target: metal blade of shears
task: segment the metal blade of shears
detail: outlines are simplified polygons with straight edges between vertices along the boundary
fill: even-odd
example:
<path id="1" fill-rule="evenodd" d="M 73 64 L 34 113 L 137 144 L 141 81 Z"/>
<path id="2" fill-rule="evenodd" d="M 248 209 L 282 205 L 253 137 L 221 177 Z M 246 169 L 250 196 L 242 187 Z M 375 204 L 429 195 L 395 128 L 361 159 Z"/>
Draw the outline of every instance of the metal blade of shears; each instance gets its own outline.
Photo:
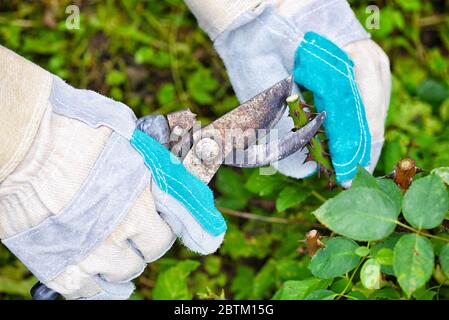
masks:
<path id="1" fill-rule="evenodd" d="M 256 139 L 261 137 L 254 134 L 255 131 L 260 132 L 264 130 L 268 130 L 275 126 L 281 118 L 287 108 L 286 99 L 291 94 L 292 88 L 292 77 L 290 76 L 249 100 L 204 128 L 197 132 L 193 133 L 193 146 L 186 156 L 183 161 L 184 166 L 192 173 L 208 184 L 221 165 L 228 154 L 236 147 L 243 148 L 252 144 Z M 237 137 L 244 145 L 236 146 L 236 141 L 231 141 L 233 137 Z"/>

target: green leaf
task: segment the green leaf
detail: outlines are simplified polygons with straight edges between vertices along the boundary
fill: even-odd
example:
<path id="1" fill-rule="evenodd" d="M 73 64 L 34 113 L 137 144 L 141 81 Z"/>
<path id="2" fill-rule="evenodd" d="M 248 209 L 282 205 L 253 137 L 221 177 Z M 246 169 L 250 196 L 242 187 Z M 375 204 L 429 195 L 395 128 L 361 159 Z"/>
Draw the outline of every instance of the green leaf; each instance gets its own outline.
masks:
<path id="1" fill-rule="evenodd" d="M 210 69 L 201 68 L 197 70 L 188 76 L 187 83 L 187 87 L 190 94 L 193 99 L 201 105 L 212 104 L 214 100 L 213 92 L 218 89 L 219 85 L 218 81 L 214 78 L 212 73 Z"/>
<path id="2" fill-rule="evenodd" d="M 162 68 L 170 66 L 170 56 L 167 51 L 159 50 L 155 51 L 152 47 L 141 47 L 134 53 L 134 58 L 137 64 L 142 64 L 146 63 Z"/>
<path id="3" fill-rule="evenodd" d="M 394 250 L 394 259 L 393 264 L 395 274 L 400 285 L 409 298 L 413 292 L 425 285 L 425 284 L 431 277 L 434 265 L 434 254 L 432 244 L 427 238 L 414 234 L 408 234 L 402 236 L 397 243 Z"/>
<path id="4" fill-rule="evenodd" d="M 280 193 L 277 199 L 276 200 L 276 208 L 278 212 L 281 212 L 286 210 L 301 203 L 305 200 L 306 200 L 309 195 L 309 194 L 290 186 L 286 186 Z"/>
<path id="5" fill-rule="evenodd" d="M 285 180 L 285 178 L 279 174 L 271 175 L 261 175 L 258 170 L 252 174 L 245 185 L 248 190 L 260 196 L 267 196 L 281 189 Z"/>
<path id="6" fill-rule="evenodd" d="M 236 260 L 241 258 L 245 258 L 252 257 L 261 259 L 272 253 L 272 236 L 269 234 L 263 234 L 259 236 L 253 235 L 247 235 L 244 231 L 240 230 L 238 226 L 234 224 L 229 224 L 228 229 L 226 235 L 226 240 L 220 248 L 220 253 L 229 255 L 232 259 Z"/>
<path id="7" fill-rule="evenodd" d="M 384 147 L 382 151 L 382 159 L 381 159 L 384 163 L 385 171 L 390 172 L 392 171 L 397 163 L 404 155 L 403 147 L 399 138 L 389 141 L 387 140 Z"/>
<path id="8" fill-rule="evenodd" d="M 439 254 L 439 258 L 442 270 L 445 275 L 449 278 L 449 244 L 445 244 L 441 249 Z"/>
<path id="9" fill-rule="evenodd" d="M 257 274 L 254 279 L 253 291 L 250 299 L 260 299 L 265 298 L 267 294 L 274 285 L 276 279 L 273 275 L 275 274 L 276 268 L 276 263 L 274 259 L 270 259 Z"/>
<path id="10" fill-rule="evenodd" d="M 0 293 L 15 295 L 21 296 L 25 298 L 30 298 L 30 288 L 36 283 L 36 279 L 34 277 L 30 277 L 25 279 L 16 280 L 18 279 L 12 279 L 4 276 L 0 276 Z"/>
<path id="11" fill-rule="evenodd" d="M 211 275 L 216 275 L 220 272 L 221 268 L 221 258 L 217 256 L 211 255 L 204 258 L 204 267 L 207 273 Z"/>
<path id="12" fill-rule="evenodd" d="M 176 98 L 176 91 L 175 86 L 171 83 L 163 83 L 160 87 L 157 93 L 156 97 L 159 104 L 162 107 L 173 104 Z"/>
<path id="13" fill-rule="evenodd" d="M 378 263 L 382 265 L 390 266 L 393 265 L 393 260 L 394 252 L 392 249 L 388 248 L 381 248 L 380 251 L 379 249 L 375 255 L 375 258 Z"/>
<path id="14" fill-rule="evenodd" d="M 421 7 L 422 6 L 421 1 L 417 0 L 398 0 L 398 4 L 406 11 L 418 11 Z"/>
<path id="15" fill-rule="evenodd" d="M 127 78 L 127 77 L 125 73 L 118 70 L 111 70 L 107 75 L 106 79 L 106 83 L 111 86 L 117 86 L 125 82 Z"/>
<path id="16" fill-rule="evenodd" d="M 358 166 L 358 171 L 356 176 L 353 181 L 351 188 L 358 188 L 362 187 L 373 188 L 379 189 L 379 185 L 378 180 L 369 173 L 366 169 L 359 165 Z"/>
<path id="17" fill-rule="evenodd" d="M 379 263 L 374 259 L 368 259 L 363 265 L 361 270 L 360 275 L 361 282 L 365 288 L 370 289 L 378 289 L 380 288 L 381 276 L 381 267 Z"/>
<path id="18" fill-rule="evenodd" d="M 113 87 L 110 92 L 110 96 L 117 101 L 121 101 L 123 98 L 123 91 L 118 87 Z"/>
<path id="19" fill-rule="evenodd" d="M 438 233 L 435 235 L 439 237 L 437 238 L 432 238 L 430 239 L 433 245 L 435 255 L 439 256 L 441 249 L 448 243 L 449 239 L 449 233 L 448 233 L 444 231 L 439 233 Z"/>
<path id="20" fill-rule="evenodd" d="M 188 288 L 187 283 L 187 278 L 191 272 L 197 269 L 200 265 L 199 261 L 187 260 L 183 260 L 185 261 L 178 262 L 175 266 L 170 268 L 158 276 L 155 286 L 153 290 L 153 299 L 160 300 L 169 300 L 192 299 L 192 295 Z"/>
<path id="21" fill-rule="evenodd" d="M 344 294 L 352 290 L 353 286 L 353 284 L 350 279 L 346 278 L 347 277 L 343 277 L 335 281 L 333 282 L 330 289 L 334 292 L 338 294 Z"/>
<path id="22" fill-rule="evenodd" d="M 353 291 L 349 293 L 345 296 L 349 299 L 347 300 L 367 300 L 367 298 L 362 292 L 358 291 Z"/>
<path id="23" fill-rule="evenodd" d="M 434 174 L 438 175 L 446 185 L 449 185 L 449 167 L 441 167 L 432 170 L 431 173 Z"/>
<path id="24" fill-rule="evenodd" d="M 433 300 L 436 294 L 437 293 L 429 289 L 421 288 L 422 289 L 418 289 L 413 295 L 417 300 Z"/>
<path id="25" fill-rule="evenodd" d="M 250 298 L 253 288 L 252 284 L 254 281 L 254 271 L 250 267 L 243 265 L 237 267 L 237 273 L 232 282 L 231 290 L 235 295 L 235 299 L 246 299 Z"/>
<path id="26" fill-rule="evenodd" d="M 134 56 L 136 63 L 140 64 L 153 61 L 155 56 L 155 54 L 154 50 L 150 47 L 142 47 L 137 50 Z"/>
<path id="27" fill-rule="evenodd" d="M 400 298 L 400 293 L 395 290 L 392 288 L 383 288 L 379 290 L 378 290 L 373 294 L 373 298 L 377 300 L 399 300 Z"/>
<path id="28" fill-rule="evenodd" d="M 291 280 L 302 280 L 308 278 L 312 276 L 311 272 L 304 262 L 305 261 L 300 261 L 289 258 L 283 258 L 276 261 L 276 269 L 277 275 L 280 279 L 284 281 Z"/>
<path id="29" fill-rule="evenodd" d="M 313 275 L 323 279 L 332 279 L 350 271 L 356 267 L 360 259 L 354 252 L 358 246 L 354 241 L 345 238 L 337 237 L 338 238 L 333 238 L 327 241 L 325 248 L 319 249 L 313 258 L 312 258 L 310 266 Z"/>
<path id="30" fill-rule="evenodd" d="M 249 191 L 242 187 L 245 182 L 244 177 L 231 168 L 222 167 L 217 173 L 215 186 L 221 194 L 217 199 L 217 205 L 227 208 L 238 210 L 245 208 L 251 195 Z M 240 190 L 237 193 L 236 190 Z"/>
<path id="31" fill-rule="evenodd" d="M 377 178 L 373 177 L 367 170 L 359 165 L 358 168 L 358 172 L 352 184 L 352 188 L 359 188 L 363 187 L 376 189 L 383 192 L 395 203 L 398 213 L 400 212 L 402 205 L 402 201 L 403 195 L 401 191 L 397 185 L 391 179 Z"/>
<path id="32" fill-rule="evenodd" d="M 317 290 L 312 292 L 306 296 L 304 300 L 334 300 L 334 298 L 338 295 L 334 292 L 329 290 L 325 290 L 321 289 L 322 290 Z"/>
<path id="33" fill-rule="evenodd" d="M 403 193 L 393 180 L 389 179 L 377 179 L 378 182 L 380 190 L 384 192 L 394 203 L 396 207 L 396 212 L 400 213 L 402 208 L 403 194 Z"/>
<path id="34" fill-rule="evenodd" d="M 370 249 L 368 247 L 362 246 L 360 247 L 359 247 L 353 252 L 360 257 L 364 257 L 369 255 L 370 253 Z"/>
<path id="35" fill-rule="evenodd" d="M 399 240 L 402 235 L 401 233 L 393 233 L 393 234 L 383 241 L 378 243 L 374 246 L 372 247 L 371 252 L 372 256 L 376 258 L 377 259 L 378 252 L 383 248 L 387 248 L 393 251 L 396 244 Z M 381 265 L 381 271 L 389 275 L 394 275 L 394 272 L 392 264 L 391 262 L 391 265 L 386 265 L 381 262 L 381 261 L 377 261 L 382 264 Z M 387 257 L 386 256 L 387 260 L 386 262 L 389 262 Z"/>
<path id="36" fill-rule="evenodd" d="M 421 229 L 429 229 L 437 227 L 442 223 L 449 208 L 449 202 L 447 190 L 442 180 L 436 174 L 432 174 L 414 182 L 404 196 L 403 207 L 403 212 L 404 216 L 409 223 L 416 228 Z"/>
<path id="37" fill-rule="evenodd" d="M 445 99 L 449 97 L 449 91 L 447 86 L 445 83 L 432 79 L 428 79 L 423 81 L 417 89 L 417 94 L 421 100 L 429 103 L 435 107 L 438 107 Z"/>
<path id="38" fill-rule="evenodd" d="M 381 191 L 364 187 L 346 190 L 334 198 L 329 200 L 313 213 L 319 220 L 333 231 L 353 239 L 360 241 L 370 241 L 383 239 L 393 232 L 396 226 L 395 222 L 398 215 L 395 205 L 392 200 Z"/>
<path id="39" fill-rule="evenodd" d="M 286 281 L 273 297 L 273 300 L 303 300 L 313 291 L 322 289 L 326 289 L 329 285 L 330 281 L 316 278 L 311 278 L 306 280 L 296 281 L 294 280 Z"/>

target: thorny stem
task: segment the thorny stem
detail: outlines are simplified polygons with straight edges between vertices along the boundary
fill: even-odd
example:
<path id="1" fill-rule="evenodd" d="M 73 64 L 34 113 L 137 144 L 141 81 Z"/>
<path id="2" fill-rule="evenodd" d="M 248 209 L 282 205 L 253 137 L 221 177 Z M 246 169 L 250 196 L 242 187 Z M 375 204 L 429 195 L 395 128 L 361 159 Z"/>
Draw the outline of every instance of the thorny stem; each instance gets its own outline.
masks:
<path id="1" fill-rule="evenodd" d="M 400 222 L 401 221 L 395 221 L 396 224 L 408 230 L 418 234 L 419 235 L 421 235 L 438 240 L 449 243 L 449 239 L 433 235 L 414 228 L 405 224 Z"/>

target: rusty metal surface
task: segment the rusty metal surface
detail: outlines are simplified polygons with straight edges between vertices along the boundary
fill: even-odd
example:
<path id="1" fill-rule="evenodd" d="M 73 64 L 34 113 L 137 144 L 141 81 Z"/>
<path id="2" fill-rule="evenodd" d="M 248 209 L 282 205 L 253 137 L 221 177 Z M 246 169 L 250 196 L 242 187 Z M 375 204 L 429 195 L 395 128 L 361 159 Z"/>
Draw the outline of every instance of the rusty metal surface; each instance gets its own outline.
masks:
<path id="1" fill-rule="evenodd" d="M 225 163 L 226 165 L 230 166 L 250 168 L 266 166 L 286 158 L 296 152 L 304 148 L 315 135 L 319 129 L 326 115 L 325 112 L 322 112 L 301 129 L 290 133 L 281 139 L 269 142 L 270 143 L 253 145 L 244 150 L 235 150 L 226 158 Z"/>
<path id="2" fill-rule="evenodd" d="M 288 77 L 265 91 L 254 97 L 215 121 L 200 131 L 193 134 L 194 146 L 188 153 L 183 161 L 184 166 L 203 181 L 207 184 L 211 180 L 215 173 L 223 162 L 224 158 L 230 153 L 234 147 L 243 148 L 255 142 L 254 130 L 261 129 L 270 129 L 280 120 L 287 107 L 286 98 L 291 94 L 292 88 L 292 77 Z M 212 137 L 220 143 L 220 152 L 216 159 L 207 163 L 198 158 L 195 151 L 196 143 L 205 137 Z M 237 130 L 242 133 L 240 141 L 245 145 L 237 144 L 233 141 L 226 141 L 226 135 L 233 130 Z"/>
<path id="3" fill-rule="evenodd" d="M 181 153 L 178 155 L 178 150 L 182 149 L 185 146 L 190 148 L 191 146 L 189 142 L 192 139 L 190 130 L 192 129 L 195 124 L 196 120 L 196 115 L 188 109 L 184 109 L 176 112 L 171 113 L 166 116 L 167 118 L 168 125 L 170 129 L 170 141 L 169 148 L 174 154 L 182 159 L 185 155 Z"/>
<path id="4" fill-rule="evenodd" d="M 212 128 L 220 131 L 222 137 L 225 137 L 225 131 L 236 129 L 244 132 L 250 129 L 270 129 L 281 119 L 287 107 L 286 100 L 291 93 L 292 89 L 292 77 L 288 77 L 275 85 L 242 104 L 225 115 L 212 123 L 207 128 Z M 249 140 L 249 144 L 254 141 Z"/>
<path id="5" fill-rule="evenodd" d="M 181 128 L 187 131 L 189 131 L 193 127 L 196 120 L 196 114 L 195 114 L 188 109 L 184 109 L 176 112 L 171 113 L 167 115 L 167 120 L 171 131 L 172 131 L 177 127 Z"/>

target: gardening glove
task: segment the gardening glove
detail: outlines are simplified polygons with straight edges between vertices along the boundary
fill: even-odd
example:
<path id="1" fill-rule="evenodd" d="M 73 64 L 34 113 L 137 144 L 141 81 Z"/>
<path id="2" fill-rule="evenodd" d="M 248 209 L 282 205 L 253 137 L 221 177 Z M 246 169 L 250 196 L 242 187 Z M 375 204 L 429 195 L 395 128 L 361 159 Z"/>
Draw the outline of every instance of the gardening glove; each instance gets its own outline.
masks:
<path id="1" fill-rule="evenodd" d="M 136 117 L 127 106 L 91 91 L 75 89 L 60 79 L 5 48 L 0 46 L 0 175 L 0 239 L 31 271 L 40 281 L 69 299 L 127 299 L 135 289 L 130 280 L 141 274 L 147 264 L 161 257 L 170 248 L 177 237 L 190 249 L 201 254 L 208 254 L 216 251 L 223 239 L 226 226 L 224 219 L 215 207 L 211 190 L 202 182 L 191 174 L 157 141 L 136 128 Z"/>
<path id="2" fill-rule="evenodd" d="M 369 35 L 363 28 L 345 0 L 250 0 L 246 1 L 230 0 L 213 0 L 205 2 L 198 0 L 186 0 L 187 4 L 198 19 L 200 26 L 208 33 L 224 62 L 236 93 L 240 101 L 244 101 L 269 87 L 293 73 L 296 83 L 314 92 L 315 104 L 318 110 L 327 112 L 324 126 L 329 142 L 330 153 L 338 182 L 348 187 L 356 172 L 358 163 L 372 172 L 379 158 L 384 140 L 384 125 L 390 98 L 391 78 L 388 58 L 379 46 L 369 39 Z M 313 174 L 317 168 L 316 162 L 307 160 L 307 151 L 304 149 L 275 164 L 279 171 L 291 177 L 302 178 Z M 286 135 L 293 127 L 293 121 L 286 113 L 278 126 L 278 135 Z"/>

